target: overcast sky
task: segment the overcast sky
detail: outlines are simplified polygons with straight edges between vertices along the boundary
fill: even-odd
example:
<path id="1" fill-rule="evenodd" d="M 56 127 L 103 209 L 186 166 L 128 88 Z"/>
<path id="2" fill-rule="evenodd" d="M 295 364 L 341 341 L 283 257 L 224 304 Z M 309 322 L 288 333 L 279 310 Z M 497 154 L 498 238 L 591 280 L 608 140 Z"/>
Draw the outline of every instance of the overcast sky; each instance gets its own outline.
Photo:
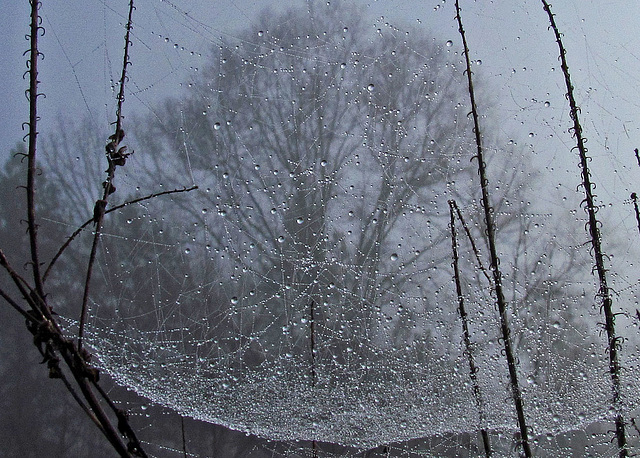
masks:
<path id="1" fill-rule="evenodd" d="M 571 140 L 566 131 L 569 126 L 563 78 L 559 70 L 556 45 L 539 0 L 462 2 L 463 16 L 473 59 L 478 61 L 477 74 L 496 97 L 499 136 L 531 151 L 537 165 L 548 170 L 576 172 Z M 637 32 L 640 3 L 627 1 L 563 0 L 553 5 L 568 51 L 568 59 L 597 176 L 600 184 L 599 195 L 604 203 L 619 202 L 627 198 L 640 178 L 632 149 L 640 145 L 640 115 L 638 83 L 640 72 L 640 36 Z M 41 12 L 46 33 L 40 45 L 45 58 L 40 65 L 40 90 L 48 96 L 39 105 L 41 135 L 54 135 L 60 121 L 69 124 L 89 117 L 99 131 L 107 132 L 115 117 L 115 98 L 112 83 L 119 75 L 127 2 L 89 0 L 85 2 L 44 1 Z M 263 9 L 291 6 L 310 8 L 316 2 L 293 0 L 276 2 L 240 0 L 195 1 L 137 0 L 134 18 L 131 77 L 127 87 L 125 115 L 133 113 L 149 115 L 157 102 L 187 89 L 193 75 L 207 64 L 208 51 L 223 39 L 229 39 L 242 29 L 262 29 L 257 17 Z M 0 149 L 3 158 L 23 138 L 22 123 L 28 119 L 28 107 L 24 94 L 28 82 L 22 79 L 26 58 L 22 54 L 28 48 L 24 36 L 28 29 L 28 4 L 0 0 L 4 20 L 0 35 L 3 45 L 0 57 L 0 104 L 3 108 L 3 121 L 0 125 Z M 372 30 L 385 27 L 385 23 L 428 30 L 441 45 L 451 40 L 450 53 L 461 52 L 453 0 L 362 0 L 354 3 L 360 5 Z"/>
<path id="2" fill-rule="evenodd" d="M 638 76 L 640 72 L 640 48 L 636 20 L 640 12 L 637 2 L 566 0 L 553 5 L 569 51 L 568 59 L 581 97 L 579 102 L 599 126 L 602 146 L 627 149 L 638 141 Z M 89 0 L 85 2 L 44 1 L 42 9 L 46 34 L 41 41 L 45 59 L 41 64 L 41 90 L 48 96 L 41 104 L 42 133 L 49 134 L 55 116 L 78 119 L 90 113 L 98 124 L 113 120 L 113 104 L 110 78 L 118 73 L 127 2 Z M 136 3 L 131 91 L 137 93 L 127 98 L 129 110 L 141 110 L 140 105 L 153 103 L 169 93 L 177 93 L 188 80 L 190 72 L 207 62 L 203 57 L 212 44 L 242 27 L 260 28 L 255 15 L 264 8 L 286 5 L 308 7 L 309 3 L 303 0 L 273 2 L 240 0 L 182 1 L 141 0 Z M 555 44 L 539 1 L 516 2 L 499 0 L 491 2 L 462 2 L 472 54 L 482 61 L 483 76 L 490 76 L 498 88 L 508 89 L 503 100 L 505 117 L 515 119 L 519 108 L 529 113 L 537 107 L 526 103 L 532 99 L 552 98 L 563 91 L 561 75 L 548 73 L 549 67 L 557 67 Z M 0 76 L 3 82 L 0 98 L 4 113 L 0 136 L 0 149 L 4 152 L 22 138 L 20 125 L 27 120 L 28 110 L 24 93 L 27 83 L 21 78 L 26 66 L 23 53 L 27 46 L 24 36 L 28 29 L 28 4 L 0 0 L 4 17 L 0 37 L 2 44 Z M 382 17 L 402 27 L 403 23 L 428 29 L 441 41 L 452 40 L 457 50 L 460 42 L 454 19 L 454 3 L 450 1 L 395 0 L 377 1 L 360 1 L 372 20 Z"/>

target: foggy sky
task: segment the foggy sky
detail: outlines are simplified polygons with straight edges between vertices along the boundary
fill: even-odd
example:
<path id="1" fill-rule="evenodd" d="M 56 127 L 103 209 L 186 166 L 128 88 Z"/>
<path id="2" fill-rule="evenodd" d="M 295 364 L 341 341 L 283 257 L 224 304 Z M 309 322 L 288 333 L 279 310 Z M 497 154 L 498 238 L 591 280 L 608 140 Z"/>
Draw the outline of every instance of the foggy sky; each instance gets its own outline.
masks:
<path id="1" fill-rule="evenodd" d="M 640 72 L 640 44 L 634 19 L 640 12 L 637 2 L 571 0 L 552 5 L 569 51 L 568 57 L 582 109 L 598 136 L 598 146 L 611 151 L 613 164 L 621 151 L 631 151 L 638 142 L 638 76 Z M 55 129 L 55 118 L 77 120 L 89 114 L 100 128 L 107 129 L 114 118 L 115 105 L 110 78 L 119 74 L 127 2 L 44 2 L 42 7 L 43 25 L 48 32 L 40 41 L 45 58 L 40 65 L 41 90 L 48 97 L 41 100 L 40 113 L 42 120 L 40 132 L 45 135 Z M 227 0 L 212 2 L 144 0 L 136 3 L 131 79 L 125 110 L 145 113 L 153 103 L 183 90 L 195 68 L 205 66 L 207 51 L 222 37 L 233 35 L 239 28 L 260 26 L 255 19 L 262 8 L 280 8 L 286 5 L 308 7 L 311 3 L 301 0 L 282 2 Z M 559 73 L 551 74 L 549 69 L 557 66 L 557 50 L 539 1 L 514 2 L 502 0 L 494 2 L 462 2 L 463 14 L 473 57 L 482 61 L 481 73 L 496 89 L 510 87 L 500 95 L 508 135 L 522 135 L 516 129 L 522 120 L 533 125 L 529 128 L 534 134 L 536 118 L 550 118 L 536 103 L 552 98 L 559 117 L 566 109 L 562 106 L 563 82 Z M 24 93 L 28 81 L 22 79 L 26 58 L 21 55 L 28 48 L 24 36 L 28 31 L 28 5 L 2 0 L 0 4 L 5 19 L 0 35 L 3 45 L 1 56 L 0 77 L 3 82 L 0 99 L 4 114 L 0 134 L 0 149 L 5 153 L 22 139 L 21 123 L 27 120 L 28 108 Z M 458 51 L 460 40 L 456 30 L 453 1 L 380 0 L 361 2 L 373 28 L 375 19 L 429 29 L 440 42 L 452 41 Z M 188 54 L 192 51 L 203 56 L 194 58 Z M 555 130 L 565 127 L 549 126 Z"/>

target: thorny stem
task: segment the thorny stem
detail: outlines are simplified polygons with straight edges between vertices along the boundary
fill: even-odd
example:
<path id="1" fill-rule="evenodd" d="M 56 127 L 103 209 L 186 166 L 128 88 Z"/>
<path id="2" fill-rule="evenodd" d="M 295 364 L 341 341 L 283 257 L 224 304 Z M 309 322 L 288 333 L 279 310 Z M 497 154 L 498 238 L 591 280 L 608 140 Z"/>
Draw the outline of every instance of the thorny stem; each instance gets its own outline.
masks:
<path id="1" fill-rule="evenodd" d="M 25 280 L 15 272 L 15 270 L 9 264 L 3 251 L 0 249 L 0 264 L 8 273 L 25 300 L 38 317 L 44 316 L 43 310 L 41 310 L 35 302 L 33 295 L 31 293 L 33 290 Z"/>
<path id="2" fill-rule="evenodd" d="M 629 452 L 625 432 L 625 423 L 621 412 L 622 408 L 619 355 L 618 354 L 621 338 L 617 337 L 615 329 L 615 318 L 612 308 L 612 300 L 605 267 L 600 224 L 596 217 L 597 207 L 594 201 L 594 185 L 591 180 L 587 154 L 586 141 L 582 134 L 582 129 L 579 119 L 579 110 L 574 95 L 574 88 L 572 84 L 566 58 L 566 50 L 549 4 L 546 0 L 541 0 L 544 9 L 547 14 L 558 45 L 562 69 L 567 91 L 566 96 L 569 102 L 570 110 L 570 116 L 573 122 L 573 126 L 570 130 L 577 143 L 573 149 L 577 149 L 579 154 L 582 183 L 585 195 L 586 211 L 588 215 L 588 226 L 599 282 L 599 288 L 598 295 L 601 299 L 601 304 L 605 317 L 605 327 L 608 337 L 609 369 L 612 385 L 612 402 L 615 414 L 616 435 L 620 457 L 627 457 Z"/>
<path id="3" fill-rule="evenodd" d="M 509 372 L 512 395 L 516 412 L 524 454 L 528 458 L 532 456 L 529 441 L 522 398 L 518 380 L 517 367 L 511 341 L 511 331 L 507 315 L 507 306 L 502 286 L 502 275 L 500 270 L 495 238 L 495 228 L 493 220 L 492 209 L 489 198 L 488 181 L 486 174 L 486 165 L 484 159 L 478 113 L 473 85 L 471 66 L 468 47 L 460 13 L 459 0 L 455 0 L 456 16 L 463 44 L 469 93 L 473 120 L 476 145 L 476 158 L 478 162 L 478 172 L 480 177 L 484 215 L 490 254 L 491 268 L 493 274 L 496 299 L 500 319 L 501 333 Z"/>
<path id="4" fill-rule="evenodd" d="M 86 276 L 79 323 L 78 340 L 78 349 L 82 349 L 88 302 L 91 279 L 103 222 L 108 197 L 112 191 L 116 165 L 108 153 L 108 167 L 102 200 L 97 201 L 94 211 L 95 232 L 89 259 Z M 134 7 L 133 0 L 130 0 L 129 7 L 128 18 L 126 28 L 124 53 L 121 77 L 119 82 L 120 87 L 117 99 L 116 120 L 116 128 L 113 137 L 112 147 L 114 152 L 118 149 L 119 143 L 124 135 L 122 128 L 122 106 L 124 99 L 124 92 L 125 82 L 127 78 L 126 71 L 129 61 L 130 32 L 132 27 L 132 15 Z"/>
<path id="5" fill-rule="evenodd" d="M 126 71 L 127 66 L 130 64 L 129 58 L 130 32 L 132 28 L 132 15 L 134 7 L 133 0 L 130 0 L 129 5 L 128 18 L 126 26 L 125 43 L 123 58 L 122 70 L 120 82 L 116 115 L 117 119 L 116 124 L 116 134 L 122 127 L 122 105 L 125 99 L 124 92 L 125 82 L 127 78 Z"/>
<path id="6" fill-rule="evenodd" d="M 468 316 L 466 311 L 462 289 L 459 267 L 458 245 L 455 224 L 455 218 L 454 211 L 457 207 L 454 200 L 449 200 L 450 212 L 450 220 L 452 251 L 454 274 L 458 304 L 458 311 L 462 322 L 463 332 L 463 340 L 465 347 L 465 352 L 467 357 L 474 398 L 478 409 L 479 421 L 485 454 L 488 458 L 492 455 L 489 438 L 487 430 L 483 427 L 486 423 L 484 408 L 484 403 L 481 394 L 477 375 L 478 371 L 473 354 L 468 323 Z"/>
<path id="7" fill-rule="evenodd" d="M 38 117 L 37 111 L 38 85 L 38 58 L 41 54 L 38 50 L 38 33 L 44 33 L 44 28 L 40 27 L 41 21 L 39 10 L 41 4 L 39 0 L 30 0 L 31 10 L 30 35 L 29 66 L 28 70 L 29 76 L 29 87 L 28 91 L 29 107 L 28 159 L 27 184 L 27 199 L 28 227 L 32 265 L 35 288 L 40 298 L 44 298 L 44 292 L 40 268 L 38 252 L 35 199 L 36 156 L 37 126 Z"/>
<path id="8" fill-rule="evenodd" d="M 105 211 L 105 215 L 127 206 L 157 197 L 169 194 L 188 192 L 199 188 L 195 185 L 188 188 L 170 190 L 152 194 L 131 200 L 111 208 Z M 52 259 L 46 269 L 42 280 L 45 282 L 53 266 L 64 251 L 81 232 L 94 221 L 93 218 L 86 221 L 77 229 L 71 234 Z"/>
<path id="9" fill-rule="evenodd" d="M 37 59 L 40 54 L 38 50 L 38 33 L 44 33 L 38 11 L 42 3 L 37 0 L 30 0 L 31 11 L 30 32 L 30 43 L 28 67 L 29 79 L 28 99 L 30 104 L 27 185 L 27 200 L 28 226 L 34 286 L 19 276 L 9 264 L 4 254 L 0 249 L 0 266 L 7 271 L 31 310 L 22 309 L 5 291 L 0 290 L 0 296 L 27 319 L 27 328 L 34 336 L 34 344 L 47 360 L 50 378 L 61 378 L 65 386 L 79 405 L 102 432 L 120 456 L 127 457 L 134 455 L 146 457 L 128 423 L 113 406 L 105 392 L 97 385 L 98 371 L 88 365 L 88 355 L 70 340 L 65 338 L 52 310 L 47 303 L 43 286 L 44 280 L 40 273 L 38 250 L 35 198 L 37 115 L 38 82 Z M 103 409 L 90 386 L 90 379 L 118 416 L 118 428 L 129 441 L 126 446 Z M 76 392 L 60 369 L 58 355 L 62 356 L 82 393 L 85 402 Z M 131 11 L 130 11 L 128 29 L 131 27 Z"/>
<path id="10" fill-rule="evenodd" d="M 23 284 L 24 280 L 18 276 L 8 263 L 4 254 L 0 250 L 0 263 L 7 271 L 25 299 L 36 313 L 44 317 L 41 322 L 37 316 L 29 316 L 29 323 L 42 324 L 46 322 L 51 326 L 47 328 L 51 334 L 47 339 L 47 345 L 52 345 L 62 356 L 74 377 L 92 411 L 89 416 L 92 420 L 97 422 L 100 429 L 115 449 L 123 456 L 130 456 L 126 448 L 115 431 L 87 383 L 86 375 L 87 367 L 73 343 L 65 339 L 57 323 L 53 318 L 50 310 L 46 304 L 37 305 L 36 299 L 40 301 L 40 297 L 30 295 L 31 287 Z M 86 407 L 69 384 L 64 383 L 84 411 Z M 57 378 L 61 378 L 62 374 L 58 374 Z M 2 295 L 5 300 L 9 298 Z"/>

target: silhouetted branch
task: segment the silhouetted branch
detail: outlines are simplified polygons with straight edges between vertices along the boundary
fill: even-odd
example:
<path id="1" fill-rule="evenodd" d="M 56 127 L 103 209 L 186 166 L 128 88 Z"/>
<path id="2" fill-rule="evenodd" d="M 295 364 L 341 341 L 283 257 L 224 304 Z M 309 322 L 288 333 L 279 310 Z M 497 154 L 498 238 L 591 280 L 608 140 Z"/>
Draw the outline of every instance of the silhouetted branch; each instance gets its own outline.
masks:
<path id="1" fill-rule="evenodd" d="M 102 425 L 94 414 L 89 408 L 83 400 L 78 394 L 75 389 L 68 380 L 64 373 L 60 372 L 59 377 L 74 399 L 85 413 L 101 431 L 105 435 L 105 431 Z"/>
<path id="2" fill-rule="evenodd" d="M 455 226 L 455 219 L 454 210 L 458 208 L 454 200 L 449 200 L 450 212 L 450 221 L 452 252 L 455 284 L 458 301 L 458 311 L 462 322 L 463 332 L 463 340 L 465 347 L 465 351 L 469 366 L 469 370 L 473 393 L 475 402 L 478 409 L 479 420 L 485 453 L 487 457 L 491 456 L 491 448 L 488 433 L 485 427 L 486 419 L 484 409 L 484 403 L 481 394 L 477 375 L 478 371 L 473 354 L 471 343 L 470 333 L 468 325 L 468 316 L 465 307 L 459 268 L 458 244 Z"/>
<path id="3" fill-rule="evenodd" d="M 27 195 L 27 213 L 29 238 L 34 285 L 37 293 L 42 299 L 44 295 L 38 252 L 37 229 L 35 203 L 36 152 L 37 133 L 37 123 L 39 119 L 37 112 L 38 84 L 38 58 L 41 54 L 38 49 L 38 33 L 44 34 L 44 28 L 40 26 L 41 22 L 39 11 L 41 4 L 39 0 L 30 0 L 31 10 L 30 35 L 29 34 L 30 43 L 28 67 L 29 78 L 28 101 L 29 99 L 28 146 Z"/>
<path id="4" fill-rule="evenodd" d="M 33 311 L 40 311 L 38 305 L 34 300 L 33 289 L 26 281 L 26 280 L 19 275 L 11 266 L 8 262 L 4 253 L 1 249 L 0 251 L 0 266 L 4 267 L 12 279 L 14 283 L 22 295 L 25 300 L 29 305 Z"/>
<path id="5" fill-rule="evenodd" d="M 109 197 L 115 190 L 113 183 L 116 167 L 125 165 L 126 159 L 131 153 L 126 153 L 126 146 L 120 147 L 120 143 L 125 135 L 122 125 L 122 106 L 124 99 L 124 89 L 127 78 L 126 68 L 130 64 L 129 57 L 130 35 L 134 5 L 132 0 L 130 0 L 128 18 L 125 37 L 124 54 L 116 114 L 116 126 L 115 133 L 111 136 L 105 148 L 108 162 L 107 177 L 103 184 L 104 190 L 102 199 L 95 202 L 94 213 L 95 232 L 87 269 L 79 323 L 78 338 L 78 348 L 82 351 L 84 328 L 86 319 L 90 285 L 104 216 Z"/>
<path id="6" fill-rule="evenodd" d="M 620 373 L 620 366 L 618 352 L 620 343 L 615 331 L 615 317 L 612 310 L 612 300 L 604 263 L 604 253 L 602 247 L 602 239 L 600 229 L 600 224 L 596 216 L 597 208 L 593 191 L 595 186 L 592 182 L 588 163 L 589 159 L 587 155 L 588 150 L 585 145 L 586 141 L 582 133 L 582 127 L 579 120 L 579 108 L 575 100 L 574 91 L 566 59 L 566 52 L 549 3 L 545 0 L 541 0 L 545 11 L 548 15 L 550 26 L 554 33 L 559 50 L 559 56 L 567 90 L 566 96 L 568 100 L 570 109 L 570 116 L 574 125 L 569 129 L 576 141 L 576 147 L 572 148 L 578 150 L 582 180 L 585 197 L 582 203 L 586 204 L 585 210 L 588 215 L 588 228 L 599 281 L 599 289 L 598 294 L 605 317 L 605 327 L 608 338 L 609 370 L 612 383 L 612 401 L 615 414 L 616 435 L 620 457 L 628 457 L 628 449 L 625 431 L 625 424 L 622 414 L 622 407 Z"/>
<path id="7" fill-rule="evenodd" d="M 131 200 L 104 211 L 105 215 L 130 205 L 164 195 L 185 192 L 189 192 L 198 188 L 198 186 L 192 186 L 188 188 L 177 189 L 155 193 L 142 197 Z M 54 256 L 47 267 L 42 280 L 45 282 L 53 266 L 64 251 L 79 234 L 89 225 L 94 222 L 93 218 L 86 221 L 77 229 L 69 237 Z"/>
<path id="8" fill-rule="evenodd" d="M 482 203 L 487 233 L 497 306 L 499 310 L 502 339 L 509 372 L 512 395 L 518 420 L 523 450 L 526 457 L 532 457 L 529 440 L 521 393 L 518 380 L 516 362 L 511 343 L 511 331 L 507 315 L 507 306 L 502 287 L 502 274 L 500 270 L 495 238 L 495 229 L 489 195 L 489 188 L 484 157 L 478 110 L 476 105 L 469 52 L 460 12 L 459 0 L 456 0 L 456 16 L 462 41 L 466 65 L 466 71 L 476 145 L 476 158 L 478 162 L 478 172 L 480 177 L 482 196 Z"/>
<path id="9" fill-rule="evenodd" d="M 8 303 L 17 311 L 21 314 L 22 314 L 25 319 L 29 321 L 34 321 L 34 318 L 24 309 L 9 296 L 5 291 L 0 288 L 0 296 Z"/>
<path id="10" fill-rule="evenodd" d="M 98 384 L 96 380 L 93 380 L 93 385 L 107 403 L 116 416 L 118 421 L 117 426 L 120 434 L 128 439 L 127 449 L 136 456 L 147 457 L 134 431 L 131 427 L 128 420 L 128 413 L 124 410 L 117 407 L 103 388 Z"/>
<path id="11" fill-rule="evenodd" d="M 466 222 L 455 200 L 451 200 L 450 203 L 456 211 L 458 219 L 461 223 L 469 241 L 472 247 L 473 252 L 478 264 L 478 266 L 491 286 L 493 287 L 493 282 L 483 264 L 477 247 Z"/>

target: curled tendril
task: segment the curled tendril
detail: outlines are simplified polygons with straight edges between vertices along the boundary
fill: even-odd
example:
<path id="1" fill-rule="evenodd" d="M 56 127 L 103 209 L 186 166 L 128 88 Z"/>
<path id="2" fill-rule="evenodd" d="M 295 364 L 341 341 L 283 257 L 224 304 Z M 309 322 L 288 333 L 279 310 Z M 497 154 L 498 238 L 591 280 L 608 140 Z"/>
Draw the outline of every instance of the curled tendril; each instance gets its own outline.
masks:
<path id="1" fill-rule="evenodd" d="M 18 152 L 14 154 L 13 157 L 20 157 L 20 162 L 23 163 L 24 161 L 24 159 L 28 158 L 28 154 L 26 153 Z M 23 186 L 22 186 L 20 187 L 25 187 Z"/>

